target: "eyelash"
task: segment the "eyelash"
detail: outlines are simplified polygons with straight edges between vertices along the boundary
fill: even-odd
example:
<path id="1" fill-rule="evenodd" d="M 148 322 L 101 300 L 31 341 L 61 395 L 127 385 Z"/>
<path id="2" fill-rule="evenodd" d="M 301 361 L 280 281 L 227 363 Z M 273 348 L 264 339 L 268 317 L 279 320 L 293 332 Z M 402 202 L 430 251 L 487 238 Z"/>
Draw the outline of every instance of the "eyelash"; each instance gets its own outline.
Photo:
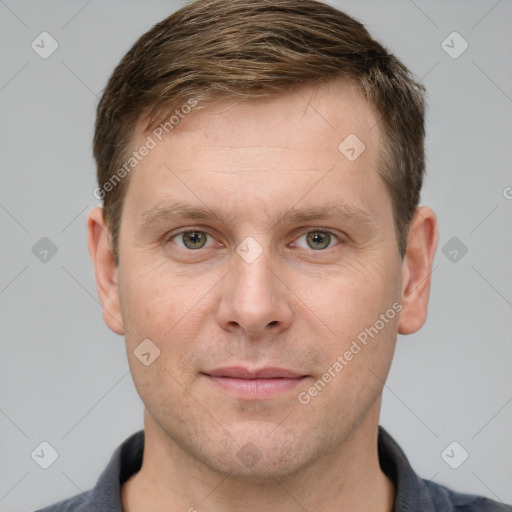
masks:
<path id="1" fill-rule="evenodd" d="M 329 230 L 322 228 L 313 228 L 301 234 L 296 240 L 298 240 L 304 236 L 313 233 L 325 233 L 331 235 L 334 239 L 338 241 L 338 244 L 343 243 L 343 238 L 335 233 Z M 215 238 L 205 231 L 200 229 L 193 228 L 189 228 L 176 233 L 175 233 L 165 238 L 165 244 L 172 242 L 176 238 L 185 233 L 194 232 L 204 233 L 208 236 L 206 237 Z M 191 249 L 178 245 L 179 248 L 190 252 L 198 252 L 203 249 L 208 249 L 208 247 L 202 247 L 198 249 Z M 329 249 L 332 249 L 332 246 L 325 247 L 327 248 L 317 250 L 309 248 L 305 250 L 316 252 L 325 252 Z"/>

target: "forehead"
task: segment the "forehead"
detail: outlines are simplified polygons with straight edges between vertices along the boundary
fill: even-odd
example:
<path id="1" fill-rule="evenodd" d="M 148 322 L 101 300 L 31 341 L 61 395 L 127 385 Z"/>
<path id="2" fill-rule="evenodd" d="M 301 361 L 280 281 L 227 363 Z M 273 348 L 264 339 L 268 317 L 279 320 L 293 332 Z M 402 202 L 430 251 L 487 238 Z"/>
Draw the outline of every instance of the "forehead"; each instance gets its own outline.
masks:
<path id="1" fill-rule="evenodd" d="M 219 143 L 225 143 L 227 136 L 232 144 L 225 146 L 234 149 L 238 145 L 243 147 L 265 145 L 269 150 L 285 149 L 323 151 L 332 149 L 333 139 L 341 141 L 349 134 L 358 135 L 369 146 L 373 145 L 373 140 L 379 137 L 378 116 L 371 105 L 355 86 L 345 81 L 334 81 L 318 86 L 310 86 L 291 89 L 286 93 L 265 98 L 245 99 L 229 98 L 200 105 L 200 109 L 187 114 L 188 109 L 185 103 L 172 109 L 182 115 L 167 115 L 160 126 L 165 128 L 165 122 L 170 120 L 173 125 L 168 138 L 163 132 L 164 140 L 172 138 L 181 140 L 195 136 L 202 141 L 199 149 L 204 150 Z M 142 133 L 139 127 L 135 136 L 140 138 L 152 133 Z"/>
<path id="2" fill-rule="evenodd" d="M 180 116 L 168 134 L 153 130 L 145 133 L 138 126 L 131 148 L 136 152 L 151 139 L 151 148 L 132 171 L 125 203 L 129 216 L 134 210 L 147 217 L 148 210 L 170 206 L 178 201 L 201 207 L 219 202 L 225 210 L 232 206 L 239 217 L 259 215 L 275 207 L 282 215 L 289 206 L 318 206 L 323 202 L 343 202 L 345 196 L 348 207 L 365 211 L 375 206 L 375 194 L 381 196 L 386 194 L 382 181 L 376 173 L 380 141 L 378 118 L 369 103 L 349 84 L 337 83 L 315 88 L 308 87 L 272 98 L 247 101 L 228 99 L 212 103 L 199 110 Z"/>

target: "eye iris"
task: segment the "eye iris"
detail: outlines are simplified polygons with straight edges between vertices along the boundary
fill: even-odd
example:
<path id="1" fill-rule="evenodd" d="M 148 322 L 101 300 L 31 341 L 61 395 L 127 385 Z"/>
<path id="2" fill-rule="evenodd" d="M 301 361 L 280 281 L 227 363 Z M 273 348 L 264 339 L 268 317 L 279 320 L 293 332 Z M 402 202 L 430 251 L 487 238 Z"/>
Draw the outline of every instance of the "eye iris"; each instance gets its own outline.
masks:
<path id="1" fill-rule="evenodd" d="M 195 231 L 189 231 L 183 233 L 182 238 L 184 244 L 187 248 L 194 249 L 201 248 L 205 245 L 206 241 L 206 234 L 201 232 Z"/>
<path id="2" fill-rule="evenodd" d="M 206 242 L 206 237 L 205 233 L 196 231 L 187 231 L 182 234 L 182 239 L 186 248 L 195 249 L 202 248 Z M 330 233 L 315 231 L 307 234 L 307 241 L 311 248 L 315 250 L 323 249 L 329 246 L 331 239 Z"/>
<path id="3" fill-rule="evenodd" d="M 311 248 L 315 250 L 322 249 L 329 246 L 331 238 L 330 234 L 326 232 L 322 232 L 314 231 L 316 232 L 311 232 L 307 234 L 307 241 Z M 313 246 L 316 244 L 320 244 L 320 246 Z"/>

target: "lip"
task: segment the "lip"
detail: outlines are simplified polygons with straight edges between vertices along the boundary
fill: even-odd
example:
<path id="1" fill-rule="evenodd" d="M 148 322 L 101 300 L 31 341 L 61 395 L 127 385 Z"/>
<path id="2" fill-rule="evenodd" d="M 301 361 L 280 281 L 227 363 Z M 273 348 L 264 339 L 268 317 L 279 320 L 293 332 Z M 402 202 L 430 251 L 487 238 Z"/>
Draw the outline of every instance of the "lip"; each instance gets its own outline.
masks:
<path id="1" fill-rule="evenodd" d="M 263 399 L 268 398 L 282 394 L 296 387 L 308 376 L 286 369 L 274 367 L 263 368 L 256 370 L 252 370 L 242 367 L 225 367 L 203 372 L 203 374 L 210 382 L 233 395 L 239 398 L 248 399 Z"/>
<path id="2" fill-rule="evenodd" d="M 228 377 L 242 379 L 268 379 L 287 378 L 292 379 L 305 376 L 290 370 L 276 367 L 269 367 L 256 370 L 249 370 L 243 367 L 237 366 L 235 367 L 230 367 L 220 368 L 204 372 L 207 375 L 214 377 Z"/>

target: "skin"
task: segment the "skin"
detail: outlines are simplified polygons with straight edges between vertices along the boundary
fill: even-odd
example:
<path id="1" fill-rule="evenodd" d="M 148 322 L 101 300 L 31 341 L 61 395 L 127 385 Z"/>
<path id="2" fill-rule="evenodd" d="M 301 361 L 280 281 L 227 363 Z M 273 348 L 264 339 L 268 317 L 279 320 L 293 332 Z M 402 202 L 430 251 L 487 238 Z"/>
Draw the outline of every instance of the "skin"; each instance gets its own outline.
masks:
<path id="1" fill-rule="evenodd" d="M 420 206 L 410 226 L 406 257 L 401 261 L 394 229 L 391 200 L 377 171 L 377 152 L 382 140 L 378 118 L 368 103 L 344 82 L 313 89 L 305 88 L 273 99 L 249 101 L 222 100 L 188 115 L 170 135 L 156 145 L 131 173 L 121 221 L 118 268 L 114 263 L 101 207 L 88 213 L 89 246 L 105 321 L 112 331 L 125 336 L 128 358 L 135 385 L 144 404 L 146 442 L 142 469 L 122 487 L 122 500 L 125 511 L 201 510 L 292 511 L 331 509 L 357 511 L 391 511 L 395 487 L 380 469 L 377 451 L 377 433 L 383 386 L 393 357 L 397 335 L 418 331 L 426 320 L 432 265 L 438 241 L 436 216 L 430 207 Z M 266 399 L 239 398 L 215 384 L 201 372 L 230 365 L 249 368 L 282 367 L 306 376 L 296 387 Z M 349 348 L 359 333 L 372 326 L 396 302 L 403 308 L 308 404 L 299 403 L 298 394 L 309 389 Z M 275 222 L 277 214 L 293 209 L 323 206 L 337 200 L 368 213 L 369 225 L 349 219 Z M 233 216 L 229 219 L 170 219 L 142 226 L 141 213 L 156 206 L 165 207 L 178 201 L 201 207 L 221 207 Z M 367 147 L 352 163 L 337 148 L 348 134 L 355 134 Z M 161 354 L 147 367 L 133 355 L 138 345 L 149 337 Z M 250 235 L 263 251 L 255 261 L 248 263 L 235 250 Z M 178 232 L 193 229 L 209 235 L 204 248 L 187 248 Z M 250 442 L 261 458 L 253 465 L 244 464 L 236 454 Z M 313 248 L 307 236 L 312 230 L 332 233 Z M 147 136 L 138 127 L 132 147 L 142 146 Z"/>

